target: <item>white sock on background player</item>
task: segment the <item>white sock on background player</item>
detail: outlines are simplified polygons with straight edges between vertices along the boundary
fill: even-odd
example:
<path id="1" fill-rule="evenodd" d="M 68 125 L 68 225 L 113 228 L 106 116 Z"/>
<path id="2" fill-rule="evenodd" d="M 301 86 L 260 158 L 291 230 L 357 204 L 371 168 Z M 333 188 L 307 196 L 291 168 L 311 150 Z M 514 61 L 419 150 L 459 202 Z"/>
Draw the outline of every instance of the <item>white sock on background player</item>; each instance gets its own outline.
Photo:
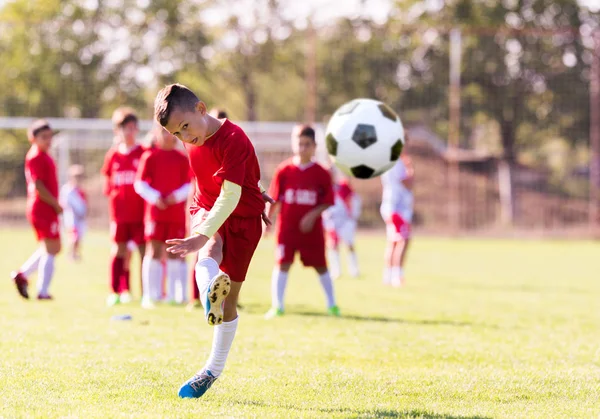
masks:
<path id="1" fill-rule="evenodd" d="M 203 306 L 205 306 L 206 299 L 208 288 L 212 279 L 219 274 L 220 269 L 218 264 L 213 258 L 205 257 L 199 259 L 197 263 L 195 268 L 197 285 L 200 293 L 200 300 Z"/>
<path id="2" fill-rule="evenodd" d="M 287 285 L 288 273 L 280 270 L 279 267 L 275 267 L 272 272 L 271 285 L 272 303 L 272 307 L 282 310 L 284 309 L 284 300 L 285 290 Z"/>
<path id="3" fill-rule="evenodd" d="M 19 271 L 26 278 L 27 278 L 37 271 L 41 257 L 45 252 L 40 248 L 33 253 L 21 267 Z"/>
<path id="4" fill-rule="evenodd" d="M 339 251 L 335 249 L 329 249 L 328 254 L 329 252 L 328 265 L 329 271 L 331 276 L 334 280 L 339 278 L 341 274 L 340 257 Z"/>
<path id="5" fill-rule="evenodd" d="M 384 269 L 383 276 L 383 283 L 384 285 L 388 285 L 391 283 L 392 271 L 392 267 L 388 266 L 387 265 Z"/>
<path id="6" fill-rule="evenodd" d="M 234 339 L 236 333 L 239 317 L 229 322 L 224 322 L 221 324 L 214 327 L 213 341 L 210 356 L 203 369 L 209 370 L 213 376 L 218 377 L 223 371 L 227 357 Z"/>
<path id="7" fill-rule="evenodd" d="M 176 301 L 176 290 L 179 285 L 179 271 L 180 273 L 179 264 L 180 260 L 172 259 L 167 259 L 166 263 L 167 277 L 167 291 L 166 300 L 170 302 Z"/>
<path id="8" fill-rule="evenodd" d="M 178 285 L 176 288 L 176 293 L 175 298 L 177 303 L 182 303 L 187 301 L 188 289 L 187 284 L 188 286 L 187 269 L 187 262 L 184 260 L 179 260 L 177 281 Z"/>
<path id="9" fill-rule="evenodd" d="M 357 256 L 355 252 L 349 252 L 348 256 L 349 272 L 352 277 L 357 277 L 361 274 L 360 273 Z"/>
<path id="10" fill-rule="evenodd" d="M 51 282 L 54 271 L 54 255 L 51 255 L 43 251 L 39 261 L 38 272 L 38 279 L 37 284 L 38 294 L 42 296 L 47 296 L 49 291 L 49 287 Z"/>
<path id="11" fill-rule="evenodd" d="M 329 271 L 319 275 L 319 279 L 325 293 L 327 302 L 327 307 L 330 308 L 336 305 L 335 300 L 333 287 L 333 283 Z"/>
<path id="12" fill-rule="evenodd" d="M 160 298 L 162 293 L 162 289 L 161 285 L 163 276 L 162 261 L 146 256 L 143 259 L 142 271 L 143 295 L 147 300 L 158 301 Z"/>
<path id="13" fill-rule="evenodd" d="M 390 281 L 391 285 L 397 287 L 402 286 L 404 281 L 404 273 L 402 267 L 396 266 L 395 266 L 391 268 L 391 272 Z"/>

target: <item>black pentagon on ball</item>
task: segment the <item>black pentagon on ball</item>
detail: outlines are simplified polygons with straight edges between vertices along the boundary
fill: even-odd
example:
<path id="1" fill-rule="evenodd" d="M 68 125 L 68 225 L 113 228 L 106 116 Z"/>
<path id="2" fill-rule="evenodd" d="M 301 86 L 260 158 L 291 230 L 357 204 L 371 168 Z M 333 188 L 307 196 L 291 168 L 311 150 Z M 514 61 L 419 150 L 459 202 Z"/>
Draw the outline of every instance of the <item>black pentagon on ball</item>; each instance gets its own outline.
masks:
<path id="1" fill-rule="evenodd" d="M 377 139 L 375 128 L 373 125 L 363 124 L 358 124 L 356 127 L 352 136 L 352 139 L 360 148 L 365 149 L 375 143 Z"/>
<path id="2" fill-rule="evenodd" d="M 371 177 L 375 172 L 375 170 L 367 166 L 363 165 L 358 165 L 360 166 L 355 166 L 350 169 L 354 177 L 361 179 L 367 179 Z"/>
<path id="3" fill-rule="evenodd" d="M 378 107 L 384 117 L 389 119 L 395 122 L 399 119 L 398 118 L 397 114 L 393 111 L 391 107 L 390 107 L 386 104 L 382 103 L 378 105 Z"/>
<path id="4" fill-rule="evenodd" d="M 338 143 L 334 136 L 330 133 L 326 136 L 326 147 L 329 155 L 333 156 L 337 156 L 337 151 Z"/>
<path id="5" fill-rule="evenodd" d="M 399 139 L 391 148 L 390 159 L 391 161 L 395 161 L 399 158 L 403 148 L 403 144 L 402 140 Z"/>

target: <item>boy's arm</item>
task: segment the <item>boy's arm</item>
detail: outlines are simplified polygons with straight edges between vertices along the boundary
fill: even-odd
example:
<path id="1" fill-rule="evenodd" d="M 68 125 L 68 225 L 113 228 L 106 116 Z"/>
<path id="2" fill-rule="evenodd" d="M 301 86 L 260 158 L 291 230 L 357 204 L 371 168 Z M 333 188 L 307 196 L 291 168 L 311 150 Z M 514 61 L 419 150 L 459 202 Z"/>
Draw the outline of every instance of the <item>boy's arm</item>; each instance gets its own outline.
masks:
<path id="1" fill-rule="evenodd" d="M 187 201 L 189 195 L 191 190 L 191 183 L 189 182 L 184 184 L 177 189 L 172 192 L 167 198 L 166 202 L 171 205 L 181 203 Z"/>
<path id="2" fill-rule="evenodd" d="M 138 195 L 139 195 L 148 203 L 155 206 L 160 209 L 167 208 L 161 197 L 162 195 L 159 191 L 151 187 L 147 180 L 149 176 L 150 166 L 149 160 L 150 154 L 144 154 L 140 162 L 136 175 L 136 179 L 134 183 L 134 189 Z"/>
<path id="3" fill-rule="evenodd" d="M 53 207 L 53 208 L 57 214 L 61 214 L 63 210 L 58 201 L 50 192 L 43 183 L 40 179 L 35 179 L 35 187 L 37 191 L 38 195 L 42 201 L 48 204 Z"/>

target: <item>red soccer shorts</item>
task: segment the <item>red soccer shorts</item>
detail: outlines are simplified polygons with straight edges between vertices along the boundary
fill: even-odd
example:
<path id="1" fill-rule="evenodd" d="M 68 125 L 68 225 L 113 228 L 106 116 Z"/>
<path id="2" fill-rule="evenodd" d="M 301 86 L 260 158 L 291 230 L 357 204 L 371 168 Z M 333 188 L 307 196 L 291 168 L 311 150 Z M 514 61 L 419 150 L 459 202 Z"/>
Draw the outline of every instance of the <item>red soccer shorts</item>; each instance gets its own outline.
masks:
<path id="1" fill-rule="evenodd" d="M 325 239 L 323 234 L 319 234 L 300 239 L 296 238 L 290 239 L 281 236 L 277 238 L 276 259 L 276 264 L 289 264 L 293 263 L 296 251 L 300 254 L 300 259 L 304 266 L 318 268 L 327 266 L 325 246 Z"/>
<path id="2" fill-rule="evenodd" d="M 29 220 L 36 234 L 38 241 L 46 239 L 60 239 L 59 223 L 58 216 L 53 217 L 45 218 L 44 219 L 29 217 Z"/>
<path id="3" fill-rule="evenodd" d="M 409 222 L 405 221 L 401 215 L 397 213 L 393 213 L 386 222 L 386 229 L 388 240 L 392 242 L 396 242 L 409 239 L 411 235 L 411 226 Z"/>
<path id="4" fill-rule="evenodd" d="M 110 228 L 111 232 L 111 237 L 114 243 L 126 243 L 132 241 L 139 245 L 144 243 L 144 223 L 123 223 L 111 222 Z"/>
<path id="5" fill-rule="evenodd" d="M 256 248 L 262 235 L 262 220 L 261 215 L 247 218 L 230 216 L 220 228 L 218 232 L 223 242 L 223 258 L 219 268 L 229 275 L 232 281 L 241 282 L 245 280 L 248 269 Z M 202 209 L 192 216 L 191 228 L 192 234 L 204 220 L 208 213 L 208 211 Z"/>
<path id="6" fill-rule="evenodd" d="M 174 223 L 155 221 L 146 221 L 145 226 L 145 237 L 147 241 L 151 240 L 165 242 L 166 240 L 180 238 L 185 238 L 186 234 L 186 226 L 185 222 L 181 223 Z"/>

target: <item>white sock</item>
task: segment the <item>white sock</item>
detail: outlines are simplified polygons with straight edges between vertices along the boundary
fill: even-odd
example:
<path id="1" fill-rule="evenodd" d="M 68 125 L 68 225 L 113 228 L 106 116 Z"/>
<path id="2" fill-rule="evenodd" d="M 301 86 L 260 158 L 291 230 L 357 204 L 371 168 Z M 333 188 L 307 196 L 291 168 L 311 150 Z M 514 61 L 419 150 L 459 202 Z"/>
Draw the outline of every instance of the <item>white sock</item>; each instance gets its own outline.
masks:
<path id="1" fill-rule="evenodd" d="M 198 260 L 195 268 L 197 285 L 200 292 L 200 301 L 204 307 L 206 299 L 208 289 L 210 282 L 215 276 L 219 274 L 219 265 L 213 258 L 205 257 Z"/>
<path id="2" fill-rule="evenodd" d="M 272 303 L 272 307 L 282 310 L 284 309 L 284 296 L 287 283 L 288 276 L 288 272 L 281 271 L 279 267 L 275 267 L 272 272 L 271 285 Z"/>
<path id="3" fill-rule="evenodd" d="M 176 289 L 179 285 L 179 274 L 180 270 L 179 263 L 181 261 L 174 259 L 167 259 L 166 263 L 167 277 L 167 294 L 166 299 L 170 302 L 176 300 Z"/>
<path id="4" fill-rule="evenodd" d="M 161 288 L 163 273 L 162 264 L 160 260 L 145 256 L 143 260 L 142 270 L 143 288 L 143 294 L 144 298 L 156 301 L 160 300 L 162 292 L 162 286 Z"/>
<path id="5" fill-rule="evenodd" d="M 38 268 L 40 260 L 44 252 L 41 248 L 38 248 L 27 260 L 21 267 L 19 271 L 26 278 L 33 274 Z"/>
<path id="6" fill-rule="evenodd" d="M 179 261 L 177 283 L 175 299 L 177 303 L 182 303 L 187 301 L 188 285 L 187 274 L 187 264 L 185 260 Z"/>
<path id="7" fill-rule="evenodd" d="M 329 249 L 328 267 L 332 278 L 335 279 L 339 278 L 341 273 L 340 262 L 340 255 L 338 249 Z"/>
<path id="8" fill-rule="evenodd" d="M 48 295 L 49 291 L 49 287 L 51 282 L 54 271 L 54 256 L 47 253 L 43 252 L 40 259 L 38 269 L 38 280 L 37 284 L 38 294 L 44 296 Z"/>
<path id="9" fill-rule="evenodd" d="M 391 273 L 390 278 L 391 284 L 396 286 L 401 285 L 402 285 L 404 277 L 404 273 L 402 267 L 397 266 L 393 266 L 391 269 Z"/>
<path id="10" fill-rule="evenodd" d="M 348 259 L 350 275 L 354 277 L 358 277 L 360 274 L 360 272 L 358 264 L 357 256 L 355 252 L 349 252 Z"/>
<path id="11" fill-rule="evenodd" d="M 325 292 L 327 301 L 327 307 L 330 308 L 336 305 L 335 300 L 332 280 L 329 274 L 329 272 L 325 272 L 319 276 L 320 281 L 323 288 Z"/>
<path id="12" fill-rule="evenodd" d="M 392 271 L 392 267 L 388 266 L 387 265 L 384 269 L 383 278 L 383 283 L 384 285 L 388 285 L 391 283 Z"/>
<path id="13" fill-rule="evenodd" d="M 210 356 L 203 369 L 209 370 L 213 376 L 218 377 L 223 371 L 227 357 L 234 339 L 237 328 L 239 316 L 232 321 L 223 323 L 214 327 L 213 342 Z"/>

